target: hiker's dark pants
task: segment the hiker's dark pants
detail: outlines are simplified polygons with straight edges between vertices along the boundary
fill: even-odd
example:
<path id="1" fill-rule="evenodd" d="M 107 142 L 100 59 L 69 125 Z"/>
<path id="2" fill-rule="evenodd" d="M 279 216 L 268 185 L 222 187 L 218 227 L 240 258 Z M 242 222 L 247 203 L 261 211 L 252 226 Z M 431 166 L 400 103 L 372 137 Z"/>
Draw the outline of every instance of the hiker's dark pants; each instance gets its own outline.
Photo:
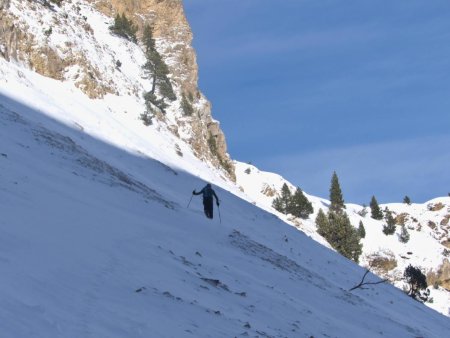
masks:
<path id="1" fill-rule="evenodd" d="M 210 198 L 205 198 L 203 201 L 204 208 L 204 212 L 207 218 L 213 219 L 213 199 L 212 197 Z"/>

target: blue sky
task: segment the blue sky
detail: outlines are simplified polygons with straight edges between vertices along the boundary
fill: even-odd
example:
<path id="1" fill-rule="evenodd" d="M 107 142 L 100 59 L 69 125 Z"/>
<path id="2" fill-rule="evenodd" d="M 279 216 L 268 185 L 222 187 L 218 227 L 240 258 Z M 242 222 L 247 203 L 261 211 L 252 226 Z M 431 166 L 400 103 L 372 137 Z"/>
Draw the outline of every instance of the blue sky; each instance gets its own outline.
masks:
<path id="1" fill-rule="evenodd" d="M 184 0 L 185 10 L 194 34 L 194 42 L 199 64 L 200 88 L 212 103 L 214 117 L 219 120 L 226 135 L 230 154 L 237 160 L 253 163 L 261 169 L 279 173 L 310 194 L 328 198 L 332 172 L 336 169 L 346 201 L 367 205 L 374 194 L 380 203 L 401 202 L 406 194 L 415 202 L 421 202 L 450 193 L 450 1 L 427 1 L 401 0 L 395 1 L 337 0 Z"/>

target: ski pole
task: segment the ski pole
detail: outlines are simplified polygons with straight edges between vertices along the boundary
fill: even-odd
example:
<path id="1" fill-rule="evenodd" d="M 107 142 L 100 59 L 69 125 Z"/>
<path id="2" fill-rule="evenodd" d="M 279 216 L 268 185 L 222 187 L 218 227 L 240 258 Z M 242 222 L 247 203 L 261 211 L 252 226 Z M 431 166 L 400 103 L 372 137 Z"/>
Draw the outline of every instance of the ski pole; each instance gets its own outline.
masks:
<path id="1" fill-rule="evenodd" d="M 218 206 L 217 204 L 219 216 L 220 225 L 221 223 L 221 217 L 219 204 Z"/>
<path id="2" fill-rule="evenodd" d="M 188 209 L 189 207 L 193 197 L 193 194 L 192 194 L 188 204 L 187 207 Z"/>

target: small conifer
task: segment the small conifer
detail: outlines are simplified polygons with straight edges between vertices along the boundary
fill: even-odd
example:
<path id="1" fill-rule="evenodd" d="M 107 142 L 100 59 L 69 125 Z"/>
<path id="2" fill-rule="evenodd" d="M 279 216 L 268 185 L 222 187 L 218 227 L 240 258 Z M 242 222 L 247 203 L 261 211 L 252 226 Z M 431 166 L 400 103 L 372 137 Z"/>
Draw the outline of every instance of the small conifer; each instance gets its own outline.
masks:
<path id="1" fill-rule="evenodd" d="M 297 217 L 305 219 L 314 211 L 312 205 L 308 200 L 301 189 L 298 186 L 295 192 L 292 196 L 289 202 L 288 209 L 287 211 Z"/>
<path id="2" fill-rule="evenodd" d="M 285 215 L 286 214 L 289 212 L 290 201 L 292 196 L 292 194 L 289 188 L 286 183 L 284 183 L 281 190 L 281 197 L 282 211 Z"/>
<path id="3" fill-rule="evenodd" d="M 392 213 L 386 206 L 384 213 L 385 216 L 384 216 L 386 223 L 387 224 L 383 226 L 383 233 L 386 235 L 391 235 L 395 233 L 396 229 L 396 222 L 392 215 Z"/>
<path id="4" fill-rule="evenodd" d="M 192 116 L 194 112 L 194 110 L 191 103 L 188 100 L 185 94 L 183 92 L 182 96 L 182 100 L 181 105 L 183 112 L 184 115 L 187 116 Z"/>
<path id="5" fill-rule="evenodd" d="M 321 209 L 320 209 L 317 216 L 316 217 L 315 221 L 317 228 L 318 233 L 323 237 L 326 239 L 330 232 L 328 219 L 323 210 Z"/>
<path id="6" fill-rule="evenodd" d="M 388 235 L 392 235 L 394 234 L 396 229 L 395 224 L 394 226 L 386 224 L 384 225 L 383 226 L 383 230 L 382 230 L 384 234 L 388 236 Z"/>
<path id="7" fill-rule="evenodd" d="M 155 106 L 161 113 L 165 113 L 165 110 L 168 106 L 164 99 L 171 101 L 176 100 L 176 96 L 169 78 L 168 79 L 169 70 L 156 48 L 156 44 L 153 35 L 153 30 L 148 24 L 144 29 L 142 40 L 144 47 L 145 55 L 147 60 L 143 67 L 144 71 L 152 78 L 152 83 L 150 91 L 144 94 L 145 103 L 147 107 L 147 113 L 152 116 L 155 112 Z M 157 95 L 158 91 L 160 96 Z"/>
<path id="8" fill-rule="evenodd" d="M 362 221 L 360 221 L 359 224 L 358 229 L 358 233 L 360 237 L 361 238 L 365 238 L 366 234 L 364 225 Z"/>
<path id="9" fill-rule="evenodd" d="M 376 196 L 372 196 L 372 198 L 370 204 L 371 213 L 371 217 L 377 220 L 381 220 L 383 218 L 383 214 L 381 210 L 375 197 Z"/>
<path id="10" fill-rule="evenodd" d="M 330 210 L 334 212 L 342 212 L 345 207 L 344 201 L 337 174 L 336 174 L 335 170 L 332 176 L 330 190 Z"/>
<path id="11" fill-rule="evenodd" d="M 405 243 L 407 243 L 409 241 L 410 237 L 410 235 L 405 225 L 402 225 L 401 231 L 399 235 L 399 238 L 400 242 Z"/>
<path id="12" fill-rule="evenodd" d="M 115 34 L 122 37 L 135 43 L 137 42 L 136 33 L 138 29 L 133 23 L 131 19 L 128 19 L 124 13 L 121 14 L 123 15 L 117 14 L 115 18 L 114 23 L 111 27 L 110 25 L 110 30 Z"/>
<path id="13" fill-rule="evenodd" d="M 282 206 L 281 199 L 282 198 L 278 197 L 274 199 L 272 203 L 272 207 L 276 210 L 280 212 L 284 212 L 281 210 L 283 210 Z"/>

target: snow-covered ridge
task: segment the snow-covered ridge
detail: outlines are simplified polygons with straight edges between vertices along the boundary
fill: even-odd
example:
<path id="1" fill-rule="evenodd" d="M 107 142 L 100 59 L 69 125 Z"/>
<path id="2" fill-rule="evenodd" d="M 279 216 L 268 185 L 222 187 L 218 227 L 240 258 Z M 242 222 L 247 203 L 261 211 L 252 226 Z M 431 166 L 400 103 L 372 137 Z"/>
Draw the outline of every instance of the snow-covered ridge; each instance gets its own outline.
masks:
<path id="1" fill-rule="evenodd" d="M 450 248 L 448 248 L 450 224 L 450 197 L 440 197 L 421 204 L 413 203 L 409 205 L 402 203 L 393 203 L 380 205 L 381 209 L 387 208 L 393 212 L 393 216 L 398 220 L 395 234 L 387 237 L 383 232 L 383 226 L 387 222 L 371 218 L 370 208 L 366 208 L 367 214 L 362 216 L 363 206 L 352 204 L 346 204 L 346 211 L 352 223 L 356 228 L 361 220 L 366 230 L 366 237 L 362 239 L 363 251 L 360 261 L 360 265 L 368 267 L 381 257 L 391 260 L 394 265 L 386 269 L 370 268 L 384 278 L 388 279 L 400 288 L 404 288 L 403 273 L 408 264 L 419 267 L 429 276 L 432 283 L 438 278 L 440 285 L 438 289 L 430 285 L 433 302 L 426 304 L 446 315 L 450 315 L 449 266 Z M 273 199 L 279 195 L 282 185 L 286 183 L 293 192 L 296 187 L 279 175 L 262 171 L 250 164 L 235 162 L 237 182 L 249 200 L 265 210 L 276 214 L 281 218 L 307 234 L 315 240 L 325 245 L 329 245 L 317 232 L 315 221 L 319 209 L 328 210 L 329 202 L 325 199 L 305 194 L 314 207 L 314 212 L 307 220 L 302 220 L 276 212 L 272 207 Z M 402 243 L 399 239 L 401 228 L 401 222 L 405 225 L 410 235 L 410 240 L 406 243 Z"/>

